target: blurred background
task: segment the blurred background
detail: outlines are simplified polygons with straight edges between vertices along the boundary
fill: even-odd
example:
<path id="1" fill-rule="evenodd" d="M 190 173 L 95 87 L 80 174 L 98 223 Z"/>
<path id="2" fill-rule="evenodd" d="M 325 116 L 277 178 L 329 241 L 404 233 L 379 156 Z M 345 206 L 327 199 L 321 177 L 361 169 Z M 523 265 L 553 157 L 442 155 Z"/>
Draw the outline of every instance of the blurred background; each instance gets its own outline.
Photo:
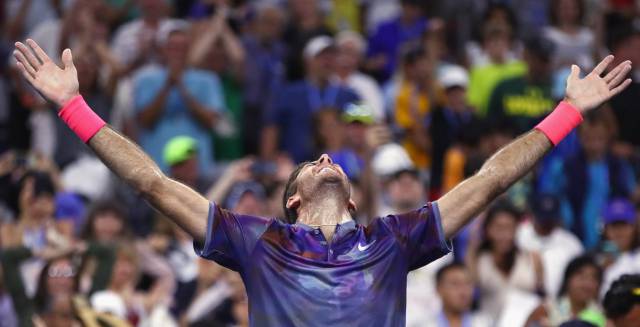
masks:
<path id="1" fill-rule="evenodd" d="M 285 182 L 297 163 L 328 153 L 349 175 L 358 209 L 354 218 L 364 226 L 373 217 L 411 210 L 439 197 L 479 169 L 489 155 L 535 125 L 562 99 L 571 63 L 588 72 L 608 53 L 616 56 L 612 67 L 627 59 L 640 66 L 640 0 L 506 0 L 502 1 L 430 0 L 4 0 L 0 6 L 0 240 L 0 326 L 248 326 L 246 294 L 239 275 L 195 256 L 189 236 L 149 207 L 140 196 L 117 180 L 56 116 L 55 111 L 22 79 L 11 56 L 14 41 L 32 38 L 58 63 L 62 49 L 72 48 L 83 98 L 106 122 L 136 142 L 170 175 L 236 213 L 283 218 L 282 197 Z M 635 69 L 631 86 L 594 113 L 524 178 L 453 240 L 455 252 L 408 275 L 407 326 L 557 326 L 571 320 L 581 320 L 587 326 L 607 326 L 602 299 L 612 283 L 624 274 L 640 273 L 638 214 L 640 157 L 640 70 Z"/>

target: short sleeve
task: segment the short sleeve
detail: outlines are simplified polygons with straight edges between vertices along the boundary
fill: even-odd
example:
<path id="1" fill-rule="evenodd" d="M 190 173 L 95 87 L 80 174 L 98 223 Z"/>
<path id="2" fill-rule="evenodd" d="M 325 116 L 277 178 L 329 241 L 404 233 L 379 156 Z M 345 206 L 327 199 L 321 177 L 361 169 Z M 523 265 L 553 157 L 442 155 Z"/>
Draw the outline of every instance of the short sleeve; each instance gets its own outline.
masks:
<path id="1" fill-rule="evenodd" d="M 194 242 L 194 251 L 201 257 L 212 260 L 223 266 L 236 271 L 241 271 L 248 260 L 257 242 L 272 221 L 272 219 L 268 219 L 244 215 L 238 215 L 224 209 L 213 203 L 210 203 L 206 234 L 204 244 Z"/>
<path id="2" fill-rule="evenodd" d="M 384 222 L 396 236 L 407 256 L 408 269 L 413 270 L 421 267 L 447 254 L 452 251 L 452 246 L 445 238 L 438 207 L 436 202 L 430 202 L 421 208 L 407 213 L 396 215 L 390 215 L 382 218 Z"/>

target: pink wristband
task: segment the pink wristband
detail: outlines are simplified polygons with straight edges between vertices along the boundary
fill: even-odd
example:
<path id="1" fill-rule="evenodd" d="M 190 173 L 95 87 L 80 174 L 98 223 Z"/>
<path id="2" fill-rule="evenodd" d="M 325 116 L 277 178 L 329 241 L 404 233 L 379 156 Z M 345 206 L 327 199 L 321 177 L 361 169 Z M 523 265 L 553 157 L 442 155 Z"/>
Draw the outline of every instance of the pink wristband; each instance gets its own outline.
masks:
<path id="1" fill-rule="evenodd" d="M 86 144 L 106 123 L 94 112 L 91 109 L 84 100 L 81 95 L 77 95 L 65 104 L 63 108 L 59 111 L 58 115 L 77 136 Z"/>
<path id="2" fill-rule="evenodd" d="M 535 128 L 539 130 L 547 136 L 554 146 L 561 142 L 569 133 L 583 121 L 583 118 L 580 112 L 573 106 L 567 102 L 563 101 L 558 104 L 558 105 L 553 112 L 546 117 L 543 121 L 538 124 Z"/>

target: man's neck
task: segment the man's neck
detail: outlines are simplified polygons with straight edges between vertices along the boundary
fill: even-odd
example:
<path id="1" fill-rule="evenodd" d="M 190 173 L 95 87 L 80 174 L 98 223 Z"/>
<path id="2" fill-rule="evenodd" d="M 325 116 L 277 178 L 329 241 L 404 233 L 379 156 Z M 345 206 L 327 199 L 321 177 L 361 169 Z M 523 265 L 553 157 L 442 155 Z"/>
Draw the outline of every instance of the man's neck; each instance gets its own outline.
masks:
<path id="1" fill-rule="evenodd" d="M 537 234 L 540 236 L 545 237 L 551 235 L 554 229 L 554 227 L 548 227 L 540 225 L 541 224 L 534 223 L 533 226 L 536 233 Z"/>
<path id="2" fill-rule="evenodd" d="M 320 194 L 311 201 L 306 202 L 305 205 L 300 207 L 298 215 L 299 217 L 297 221 L 304 224 L 315 227 L 320 227 L 328 241 L 332 238 L 335 229 L 335 225 L 340 224 L 350 221 L 352 218 L 346 205 L 346 200 L 340 198 L 335 196 L 331 196 L 332 191 L 327 191 L 326 195 Z"/>
<path id="3" fill-rule="evenodd" d="M 581 312 L 586 309 L 589 303 L 587 302 L 572 301 L 569 297 L 569 301 L 571 305 L 572 314 L 577 315 Z"/>
<path id="4" fill-rule="evenodd" d="M 145 16 L 147 17 L 143 17 L 143 21 L 146 26 L 153 28 L 157 28 L 160 22 L 161 17 L 157 16 Z"/>
<path id="5" fill-rule="evenodd" d="M 346 81 L 355 71 L 355 69 L 353 69 L 350 67 L 338 67 L 336 70 L 336 75 L 341 79 L 339 80 Z"/>
<path id="6" fill-rule="evenodd" d="M 403 13 L 400 16 L 400 23 L 405 26 L 410 26 L 416 23 L 420 18 L 421 17 L 417 17 Z"/>
<path id="7" fill-rule="evenodd" d="M 606 155 L 606 153 L 586 153 L 587 160 L 591 163 L 603 161 L 605 159 Z"/>
<path id="8" fill-rule="evenodd" d="M 311 76 L 311 75 L 307 77 L 307 80 L 313 85 L 321 89 L 325 88 L 329 83 L 329 81 L 327 78 L 323 78 L 318 76 Z"/>
<path id="9" fill-rule="evenodd" d="M 451 310 L 448 310 L 444 307 L 443 312 L 448 322 L 449 326 L 450 327 L 461 327 L 463 322 L 464 314 L 462 313 Z"/>

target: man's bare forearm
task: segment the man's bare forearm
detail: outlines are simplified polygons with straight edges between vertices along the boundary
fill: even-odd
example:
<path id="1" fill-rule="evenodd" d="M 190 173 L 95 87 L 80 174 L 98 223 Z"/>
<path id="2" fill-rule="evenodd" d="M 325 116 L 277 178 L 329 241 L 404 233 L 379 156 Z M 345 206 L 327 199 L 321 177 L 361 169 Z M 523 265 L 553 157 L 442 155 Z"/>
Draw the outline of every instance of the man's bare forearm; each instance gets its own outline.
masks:
<path id="1" fill-rule="evenodd" d="M 551 141 L 539 130 L 532 130 L 512 142 L 493 155 L 474 176 L 461 183 L 437 201 L 443 221 L 442 222 L 445 234 L 447 238 L 454 236 L 458 231 L 498 196 L 504 192 L 512 185 L 530 171 L 552 147 Z"/>
<path id="2" fill-rule="evenodd" d="M 107 126 L 97 132 L 90 140 L 88 144 L 107 167 L 143 196 L 152 206 L 174 221 L 197 240 L 203 240 L 206 228 L 206 218 L 208 214 L 208 201 L 188 187 L 165 176 L 155 162 L 134 143 Z"/>

